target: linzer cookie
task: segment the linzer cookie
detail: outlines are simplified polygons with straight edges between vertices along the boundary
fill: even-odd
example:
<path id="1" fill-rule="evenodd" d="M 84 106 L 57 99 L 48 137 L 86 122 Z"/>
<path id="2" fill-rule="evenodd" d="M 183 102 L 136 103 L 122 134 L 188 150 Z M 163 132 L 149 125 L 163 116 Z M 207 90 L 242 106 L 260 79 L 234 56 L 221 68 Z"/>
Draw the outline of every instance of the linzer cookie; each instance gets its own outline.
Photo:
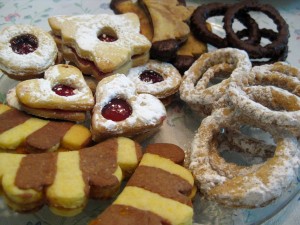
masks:
<path id="1" fill-rule="evenodd" d="M 12 105 L 20 103 L 21 109 L 31 114 L 46 118 L 61 119 L 77 121 L 83 121 L 85 118 L 85 113 L 93 108 L 94 102 L 93 94 L 86 83 L 80 70 L 73 66 L 64 64 L 60 64 L 51 67 L 46 70 L 44 79 L 32 79 L 21 82 L 16 86 L 15 93 L 13 89 L 7 98 L 9 104 L 13 101 Z M 63 115 L 76 114 L 83 115 L 83 117 L 68 117 Z M 9 98 L 15 98 L 16 96 L 17 100 L 12 100 Z"/>
<path id="2" fill-rule="evenodd" d="M 144 8 L 148 15 L 151 20 L 151 23 L 153 27 L 154 33 L 152 41 L 152 46 L 150 52 L 151 59 L 152 58 L 164 61 L 168 61 L 173 60 L 175 56 L 177 51 L 180 44 L 186 41 L 187 37 L 190 32 L 190 29 L 187 23 L 191 13 L 185 6 L 185 2 L 176 0 L 158 1 L 160 0 L 142 0 L 138 2 L 140 2 Z"/>
<path id="3" fill-rule="evenodd" d="M 118 190 L 124 174 L 131 174 L 136 167 L 141 157 L 141 150 L 138 144 L 129 139 L 120 137 L 107 140 L 95 146 L 77 151 L 35 154 L 26 155 L 22 154 L 0 153 L 0 182 L 7 204 L 14 210 L 20 212 L 26 212 L 38 209 L 47 203 L 50 209 L 56 214 L 64 216 L 72 216 L 81 212 L 87 203 L 88 198 L 108 198 L 113 196 Z"/>
<path id="4" fill-rule="evenodd" d="M 84 74 L 92 74 L 96 79 L 100 80 L 106 76 L 119 72 L 126 73 L 132 65 L 139 65 L 145 63 L 149 58 L 149 52 L 151 44 L 146 37 L 140 34 L 140 23 L 138 18 L 133 12 L 121 15 L 110 15 L 106 14 L 94 15 L 66 16 L 58 16 L 52 17 L 48 20 L 53 32 L 57 37 L 62 39 L 62 49 L 65 59 L 74 63 L 79 67 Z"/>
<path id="5" fill-rule="evenodd" d="M 107 225 L 114 224 L 123 225 L 128 224 L 132 225 L 139 224 L 161 224 L 184 225 L 192 225 L 193 209 L 191 200 L 188 196 L 192 191 L 194 183 L 193 177 L 188 170 L 170 160 L 173 156 L 173 149 L 178 150 L 174 145 L 163 144 L 154 144 L 150 149 L 157 148 L 157 150 L 146 151 L 140 163 L 124 189 L 111 206 L 110 206 L 94 220 L 88 225 Z M 170 148 L 165 151 L 163 155 L 160 155 L 159 150 L 163 145 L 164 149 Z M 184 156 L 182 149 L 180 149 L 182 153 L 181 156 Z"/>
<path id="6" fill-rule="evenodd" d="M 149 62 L 141 66 L 132 68 L 127 75 L 128 79 L 129 78 L 135 83 L 138 93 L 144 93 L 151 94 L 155 96 L 161 100 L 166 106 L 171 102 L 174 95 L 178 90 L 182 80 L 181 75 L 175 67 L 171 64 L 158 61 L 154 60 L 150 60 Z"/>
<path id="7" fill-rule="evenodd" d="M 0 69 L 7 75 L 11 78 L 18 80 L 24 80 L 33 78 L 42 77 L 45 70 L 55 63 L 57 56 L 58 51 L 54 40 L 51 35 L 39 28 L 34 26 L 28 25 L 13 25 L 3 29 L 0 33 Z"/>
<path id="8" fill-rule="evenodd" d="M 114 136 L 123 136 L 137 138 L 140 136 L 148 137 L 144 134 L 151 134 L 159 129 L 166 117 L 166 109 L 160 100 L 152 95 L 148 94 L 138 94 L 134 83 L 123 74 L 116 74 L 101 80 L 98 84 L 95 96 L 96 98 L 96 103 L 93 111 L 91 125 L 92 139 L 97 142 L 106 138 Z"/>
<path id="9" fill-rule="evenodd" d="M 34 153 L 39 152 L 54 151 L 58 149 L 64 149 L 73 150 L 82 148 L 90 144 L 91 140 L 91 133 L 87 128 L 81 125 L 68 122 L 58 122 L 45 120 L 34 118 L 16 109 L 10 107 L 6 105 L 0 104 L 0 150 L 13 151 L 25 153 Z"/>

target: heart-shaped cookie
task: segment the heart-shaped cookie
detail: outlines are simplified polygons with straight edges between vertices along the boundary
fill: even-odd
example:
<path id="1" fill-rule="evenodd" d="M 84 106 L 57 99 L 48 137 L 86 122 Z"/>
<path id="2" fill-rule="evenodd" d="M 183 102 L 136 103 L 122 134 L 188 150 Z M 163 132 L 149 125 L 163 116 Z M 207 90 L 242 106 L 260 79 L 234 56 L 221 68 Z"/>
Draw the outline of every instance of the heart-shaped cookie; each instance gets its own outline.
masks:
<path id="1" fill-rule="evenodd" d="M 87 85 L 82 74 L 80 70 L 73 66 L 64 64 L 60 64 L 51 67 L 46 71 L 44 79 L 33 79 L 21 82 L 16 86 L 16 94 L 18 98 L 21 103 L 28 107 L 42 109 L 54 109 L 78 111 L 84 111 L 92 109 L 94 105 L 94 99 L 91 91 Z"/>
<path id="2" fill-rule="evenodd" d="M 111 76 L 104 79 L 99 82 L 96 91 L 96 103 L 93 112 L 91 126 L 92 137 L 95 142 L 111 136 L 119 136 L 136 137 L 137 135 L 141 135 L 160 127 L 166 117 L 166 111 L 164 106 L 159 99 L 149 94 L 139 94 L 137 93 L 135 84 L 123 74 L 118 74 Z"/>

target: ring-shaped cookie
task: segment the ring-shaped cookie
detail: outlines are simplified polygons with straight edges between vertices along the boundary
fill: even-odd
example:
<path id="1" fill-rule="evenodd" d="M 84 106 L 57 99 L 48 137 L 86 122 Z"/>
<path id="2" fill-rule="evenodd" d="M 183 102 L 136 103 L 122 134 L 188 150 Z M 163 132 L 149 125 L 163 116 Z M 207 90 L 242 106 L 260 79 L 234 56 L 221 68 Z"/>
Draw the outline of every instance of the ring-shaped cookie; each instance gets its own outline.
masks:
<path id="1" fill-rule="evenodd" d="M 272 65 L 258 66 L 253 68 L 246 79 L 241 79 L 241 76 L 234 76 L 231 78 L 231 82 L 229 86 L 229 97 L 235 107 L 243 113 L 266 125 L 277 125 L 277 129 L 289 130 L 299 136 L 300 128 L 300 81 L 298 77 L 289 76 L 289 74 L 293 74 L 297 76 L 296 69 L 292 67 L 289 72 L 287 64 L 277 63 L 273 69 Z M 287 74 L 281 73 L 287 70 Z M 298 75 L 299 77 L 299 69 L 298 71 Z"/>
<path id="2" fill-rule="evenodd" d="M 224 28 L 226 32 L 226 36 L 229 43 L 234 47 L 247 51 L 251 58 L 272 58 L 278 56 L 282 51 L 288 43 L 289 33 L 288 25 L 278 11 L 272 6 L 268 4 L 260 4 L 256 1 L 243 1 L 234 5 L 226 11 L 224 18 Z M 263 13 L 273 20 L 277 27 L 278 33 L 277 38 L 272 42 L 264 46 L 260 45 L 255 45 L 249 44 L 240 39 L 233 29 L 232 26 L 235 16 L 239 14 L 240 11 L 244 12 L 255 11 L 259 11 Z"/>
<path id="3" fill-rule="evenodd" d="M 266 127 L 256 126 L 260 124 L 252 120 L 248 117 L 243 119 L 243 116 L 237 116 L 236 112 L 228 108 L 223 108 L 215 111 L 209 116 L 203 120 L 192 142 L 189 167 L 198 182 L 198 186 L 205 196 L 227 206 L 254 208 L 264 206 L 280 196 L 283 192 L 297 176 L 297 170 L 299 166 L 299 157 L 298 144 L 297 140 L 294 136 L 282 133 L 281 135 L 272 133 L 272 126 L 267 130 L 272 136 L 277 146 L 273 157 L 268 159 L 262 163 L 249 166 L 241 166 L 227 162 L 218 154 L 217 145 L 215 138 L 222 128 L 230 127 L 233 124 L 239 123 L 257 127 L 264 130 Z"/>
<path id="4" fill-rule="evenodd" d="M 210 79 L 214 76 L 214 71 L 219 70 L 223 72 L 227 71 L 226 74 L 230 73 L 230 76 L 234 74 L 239 74 L 242 76 L 246 76 L 250 72 L 251 68 L 251 63 L 246 52 L 241 50 L 230 48 L 225 48 L 223 49 L 219 49 L 213 52 L 202 54 L 199 59 L 195 61 L 188 71 L 185 72 L 180 88 L 180 98 L 193 108 L 196 111 L 200 111 L 205 106 L 211 108 L 211 105 L 221 97 L 224 95 L 227 89 L 230 79 L 226 79 L 219 83 L 215 85 L 208 87 Z"/>
<path id="5" fill-rule="evenodd" d="M 44 71 L 52 65 L 54 64 L 57 57 L 57 53 L 58 51 L 54 40 L 50 34 L 37 27 L 29 25 L 13 25 L 3 29 L 0 33 L 0 68 L 3 72 L 9 76 L 14 79 L 21 80 L 40 77 L 42 76 Z M 32 48 L 25 52 L 23 48 L 24 44 L 23 42 L 31 42 L 30 44 L 36 45 Z M 13 51 L 13 45 L 20 45 L 18 49 Z M 12 41 L 14 44 L 12 45 Z"/>
<path id="6" fill-rule="evenodd" d="M 252 65 L 255 66 L 275 63 L 279 61 L 285 61 L 287 57 L 288 53 L 288 45 L 286 45 L 282 50 L 280 54 L 279 55 L 269 59 L 265 60 L 250 60 L 252 61 Z M 268 39 L 271 42 L 275 41 L 277 39 L 278 35 L 278 33 L 270 29 L 268 29 L 264 28 L 260 30 L 261 37 Z M 241 39 L 248 36 L 248 30 L 244 29 L 245 30 L 238 31 L 237 34 L 240 39 Z"/>
<path id="7" fill-rule="evenodd" d="M 137 67 L 131 68 L 127 75 L 128 79 L 129 78 L 135 83 L 138 93 L 144 93 L 151 94 L 155 96 L 160 99 L 163 99 L 167 97 L 172 95 L 177 92 L 181 83 L 182 78 L 180 74 L 176 68 L 172 64 L 158 61 L 154 60 L 150 60 L 149 62 L 144 65 Z"/>
<path id="8" fill-rule="evenodd" d="M 196 9 L 192 15 L 191 20 L 191 29 L 196 37 L 200 40 L 211 44 L 219 48 L 229 47 L 228 39 L 221 37 L 209 30 L 206 24 L 206 20 L 211 17 L 216 16 L 221 16 L 225 14 L 227 10 L 232 6 L 228 4 L 218 3 L 211 3 L 209 4 L 204 4 L 200 6 Z M 260 35 L 258 25 L 255 20 L 251 18 L 249 14 L 245 13 L 241 13 L 236 17 L 241 23 L 247 27 L 249 38 L 244 42 L 251 43 L 257 43 L 260 39 Z"/>

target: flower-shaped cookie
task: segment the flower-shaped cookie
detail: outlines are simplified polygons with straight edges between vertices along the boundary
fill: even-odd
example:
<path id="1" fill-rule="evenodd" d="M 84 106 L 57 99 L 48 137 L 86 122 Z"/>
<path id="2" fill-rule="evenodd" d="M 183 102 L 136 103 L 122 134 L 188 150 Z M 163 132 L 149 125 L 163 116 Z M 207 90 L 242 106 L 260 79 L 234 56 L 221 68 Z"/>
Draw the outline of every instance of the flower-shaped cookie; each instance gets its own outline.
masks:
<path id="1" fill-rule="evenodd" d="M 66 112 L 75 111 L 73 112 L 87 111 L 92 109 L 94 105 L 94 99 L 91 91 L 87 85 L 80 70 L 70 65 L 61 64 L 50 67 L 45 73 L 45 79 L 33 79 L 20 82 L 16 87 L 16 96 L 20 103 L 26 108 L 48 110 L 54 110 L 54 115 L 50 118 L 55 118 L 55 110 L 59 110 L 59 112 Z"/>
<path id="2" fill-rule="evenodd" d="M 17 80 L 23 80 L 40 77 L 42 76 L 45 70 L 55 63 L 57 56 L 58 51 L 54 40 L 51 35 L 39 28 L 34 26 L 28 25 L 13 25 L 3 29 L 0 33 L 0 69 L 6 74 L 10 77 Z"/>
<path id="3" fill-rule="evenodd" d="M 135 137 L 143 135 L 160 127 L 166 117 L 166 111 L 164 106 L 159 99 L 149 94 L 138 94 L 135 86 L 133 82 L 123 74 L 117 74 L 106 78 L 99 82 L 96 92 L 96 104 L 93 110 L 91 126 L 92 137 L 94 141 L 99 141 L 102 139 L 112 136 L 121 136 Z"/>
<path id="4" fill-rule="evenodd" d="M 140 34 L 140 23 L 138 17 L 133 13 L 127 13 L 129 14 L 117 15 L 110 15 L 106 14 L 94 15 L 70 16 L 60 16 L 49 18 L 49 23 L 54 33 L 61 36 L 63 45 L 63 52 L 65 59 L 73 62 L 86 74 L 93 74 L 96 78 L 100 79 L 114 72 L 126 72 L 131 66 L 132 60 L 137 60 L 144 59 L 138 62 L 143 63 L 147 61 L 149 57 L 149 51 L 151 44 L 146 37 Z"/>
<path id="5" fill-rule="evenodd" d="M 158 61 L 154 60 L 150 60 L 149 62 L 141 66 L 135 67 L 130 70 L 127 76 L 129 78 L 135 83 L 138 93 L 146 93 L 151 94 L 155 96 L 164 102 L 163 100 L 165 100 L 177 92 L 181 83 L 182 78 L 180 74 L 176 68 L 172 64 Z"/>

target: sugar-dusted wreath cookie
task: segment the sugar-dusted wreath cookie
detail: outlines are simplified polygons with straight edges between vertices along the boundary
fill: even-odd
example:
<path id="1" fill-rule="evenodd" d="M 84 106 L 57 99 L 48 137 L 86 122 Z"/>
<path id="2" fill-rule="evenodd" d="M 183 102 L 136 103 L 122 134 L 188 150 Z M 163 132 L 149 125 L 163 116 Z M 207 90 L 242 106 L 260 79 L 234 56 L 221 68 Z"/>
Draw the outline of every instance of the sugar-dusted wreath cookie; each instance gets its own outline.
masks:
<path id="1" fill-rule="evenodd" d="M 14 79 L 19 80 L 24 80 L 32 78 L 42 77 L 45 70 L 55 63 L 57 56 L 58 51 L 54 40 L 50 34 L 37 27 L 29 25 L 13 25 L 3 29 L 0 33 L 0 68 L 5 74 Z"/>
<path id="2" fill-rule="evenodd" d="M 130 224 L 131 225 L 149 224 L 154 225 L 170 224 L 175 225 L 192 225 L 193 209 L 191 200 L 189 196 L 192 191 L 194 180 L 192 175 L 188 170 L 172 161 L 174 148 L 178 152 L 177 146 L 165 143 L 159 143 L 151 145 L 151 149 L 157 149 L 154 151 L 148 152 L 146 147 L 146 152 L 137 168 L 124 189 L 114 202 L 101 214 L 95 219 L 88 224 L 91 225 L 109 225 L 113 224 L 124 225 Z M 163 145 L 164 150 L 164 154 L 160 154 L 160 149 Z"/>
<path id="3" fill-rule="evenodd" d="M 158 61 L 154 60 L 150 60 L 149 62 L 141 66 L 132 68 L 128 73 L 127 76 L 129 78 L 135 83 L 136 87 L 138 93 L 146 93 L 151 94 L 162 100 L 163 103 L 171 103 L 168 101 L 178 90 L 182 80 L 181 75 L 175 67 L 171 64 Z"/>
<path id="4" fill-rule="evenodd" d="M 64 64 L 60 64 L 51 67 L 46 71 L 44 79 L 33 79 L 20 82 L 16 87 L 16 96 L 22 108 L 30 113 L 35 114 L 35 109 L 49 112 L 43 116 L 40 113 L 38 116 L 50 118 L 57 118 L 56 114 L 58 113 L 85 112 L 91 110 L 94 105 L 94 99 L 91 91 L 87 85 L 80 70 L 73 66 Z"/>
<path id="5" fill-rule="evenodd" d="M 6 151 L 10 151 L 26 153 L 33 153 L 49 151 L 55 151 L 59 149 L 65 149 L 70 150 L 79 149 L 88 146 L 91 142 L 91 134 L 89 130 L 82 125 L 76 124 L 69 122 L 65 122 L 51 121 L 34 118 L 18 110 L 3 104 L 0 104 L 0 149 Z"/>
<path id="6" fill-rule="evenodd" d="M 127 72 L 132 65 L 137 65 L 145 63 L 149 58 L 149 52 L 151 44 L 146 37 L 140 34 L 140 25 L 138 17 L 133 12 L 121 15 L 110 15 L 106 14 L 92 15 L 68 16 L 58 16 L 52 17 L 48 20 L 54 34 L 62 38 L 62 48 L 65 59 L 74 63 L 82 70 L 84 74 L 91 74 L 100 80 L 104 77 L 113 73 L 120 72 Z"/>
<path id="7" fill-rule="evenodd" d="M 123 74 L 117 74 L 101 80 L 98 84 L 95 96 L 96 96 L 96 103 L 93 112 L 91 126 L 92 137 L 94 141 L 99 141 L 105 138 L 113 136 L 122 136 L 135 137 L 151 133 L 155 130 L 156 131 L 162 124 L 166 116 L 166 111 L 164 106 L 159 99 L 149 94 L 138 94 L 134 83 Z"/>
<path id="8" fill-rule="evenodd" d="M 47 203 L 53 213 L 64 216 L 72 216 L 81 212 L 87 203 L 88 198 L 109 198 L 116 194 L 124 176 L 132 173 L 137 166 L 142 155 L 140 146 L 135 142 L 127 138 L 120 137 L 107 140 L 92 147 L 83 149 L 76 151 L 49 153 L 34 154 L 26 155 L 22 154 L 0 153 L 0 186 L 7 204 L 14 210 L 20 212 L 26 212 L 38 209 Z"/>

